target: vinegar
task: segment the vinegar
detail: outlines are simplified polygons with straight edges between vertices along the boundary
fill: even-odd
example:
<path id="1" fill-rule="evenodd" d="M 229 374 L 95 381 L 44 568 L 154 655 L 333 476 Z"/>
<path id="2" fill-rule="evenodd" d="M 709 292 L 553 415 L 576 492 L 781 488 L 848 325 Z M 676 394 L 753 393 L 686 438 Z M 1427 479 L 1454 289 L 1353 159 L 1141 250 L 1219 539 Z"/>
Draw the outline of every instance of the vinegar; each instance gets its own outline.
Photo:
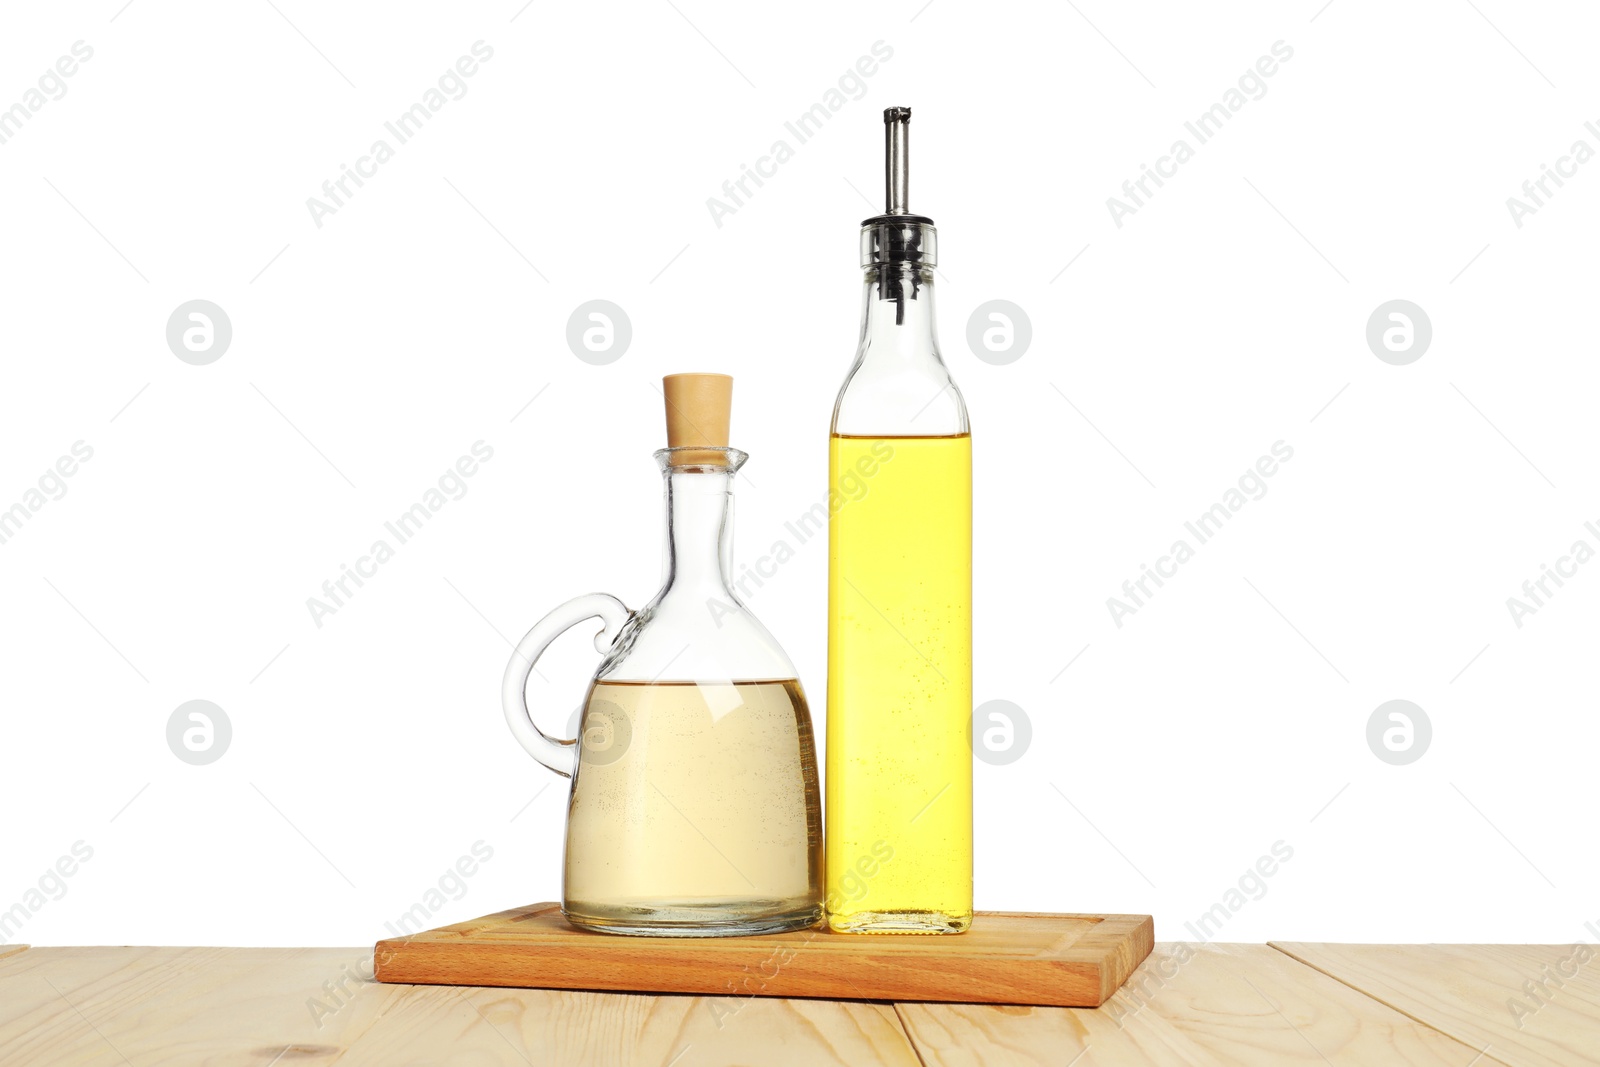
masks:
<path id="1" fill-rule="evenodd" d="M 817 922 L 822 847 L 814 741 L 804 695 L 796 679 L 738 682 L 595 682 L 581 718 L 580 753 L 568 818 L 564 897 L 567 916 L 592 929 L 684 936 L 714 935 L 722 924 L 738 924 L 742 933 L 788 929 Z"/>
<path id="2" fill-rule="evenodd" d="M 826 765 L 827 906 L 830 928 L 843 932 L 953 933 L 967 930 L 972 920 L 971 581 L 971 440 L 968 434 L 937 437 L 859 437 L 834 434 L 830 443 L 830 486 L 840 494 L 831 514 Z"/>

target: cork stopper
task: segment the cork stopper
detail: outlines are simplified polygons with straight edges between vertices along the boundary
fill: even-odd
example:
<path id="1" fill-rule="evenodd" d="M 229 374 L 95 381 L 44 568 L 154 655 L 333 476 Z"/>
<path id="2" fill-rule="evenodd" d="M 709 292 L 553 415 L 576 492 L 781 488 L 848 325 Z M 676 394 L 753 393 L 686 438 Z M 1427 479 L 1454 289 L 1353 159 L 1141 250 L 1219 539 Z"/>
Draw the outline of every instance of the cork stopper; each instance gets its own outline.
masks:
<path id="1" fill-rule="evenodd" d="M 685 452 L 674 457 L 674 462 L 685 464 L 727 465 L 726 453 L 710 450 L 728 448 L 733 378 L 727 375 L 714 373 L 681 373 L 665 376 L 663 380 L 668 442 L 670 448 L 708 449 L 704 452 Z"/>

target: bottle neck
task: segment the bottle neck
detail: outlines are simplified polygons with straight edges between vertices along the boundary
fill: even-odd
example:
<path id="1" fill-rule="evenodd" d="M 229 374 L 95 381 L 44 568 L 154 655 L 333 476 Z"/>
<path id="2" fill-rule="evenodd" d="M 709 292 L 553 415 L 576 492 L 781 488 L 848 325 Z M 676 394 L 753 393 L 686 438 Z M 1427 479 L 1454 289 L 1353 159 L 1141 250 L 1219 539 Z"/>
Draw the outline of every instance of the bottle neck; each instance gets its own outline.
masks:
<path id="1" fill-rule="evenodd" d="M 858 351 L 835 405 L 831 432 L 842 436 L 909 437 L 950 436 L 969 432 L 965 405 L 940 355 L 934 326 L 933 271 L 928 265 L 893 262 L 865 268 L 862 325 Z"/>
<path id="2" fill-rule="evenodd" d="M 864 271 L 864 291 L 860 349 L 863 360 L 890 363 L 938 362 L 935 332 L 933 271 L 927 267 L 899 263 L 874 266 Z"/>
<path id="3" fill-rule="evenodd" d="M 673 595 L 732 597 L 729 586 L 732 546 L 732 469 L 697 466 L 692 469 L 668 469 L 665 474 L 666 540 L 662 589 L 658 599 Z"/>

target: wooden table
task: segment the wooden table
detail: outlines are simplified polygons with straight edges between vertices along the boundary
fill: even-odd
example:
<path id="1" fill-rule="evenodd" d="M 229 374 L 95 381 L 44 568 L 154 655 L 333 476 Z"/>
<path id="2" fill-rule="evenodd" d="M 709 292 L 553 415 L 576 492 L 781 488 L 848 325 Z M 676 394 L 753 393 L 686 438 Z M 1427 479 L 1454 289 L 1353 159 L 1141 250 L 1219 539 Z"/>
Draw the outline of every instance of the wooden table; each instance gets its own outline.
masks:
<path id="1" fill-rule="evenodd" d="M 375 984 L 369 981 L 371 949 L 0 948 L 0 1063 L 5 1066 L 226 1064 L 292 1067 L 323 1064 L 444 1065 L 648 1064 L 661 1066 L 887 1064 L 907 1067 L 1181 1065 L 1437 1065 L 1471 1067 L 1600 1064 L 1600 949 L 1587 946 L 1383 946 L 1277 943 L 1270 945 L 1160 945 L 1117 996 L 1099 1010 L 844 1001 L 713 998 Z"/>

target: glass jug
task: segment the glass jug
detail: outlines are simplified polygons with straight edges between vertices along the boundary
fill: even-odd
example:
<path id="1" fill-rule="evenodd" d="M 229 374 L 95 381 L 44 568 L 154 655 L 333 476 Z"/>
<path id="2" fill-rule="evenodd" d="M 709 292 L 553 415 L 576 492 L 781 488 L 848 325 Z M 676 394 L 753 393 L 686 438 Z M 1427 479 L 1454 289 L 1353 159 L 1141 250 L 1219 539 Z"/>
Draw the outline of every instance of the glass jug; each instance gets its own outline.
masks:
<path id="1" fill-rule="evenodd" d="M 821 820 L 816 758 L 809 710 L 794 667 L 779 645 L 730 588 L 732 479 L 748 456 L 726 445 L 728 378 L 720 375 L 676 375 L 666 378 L 671 446 L 654 453 L 665 481 L 666 539 L 662 588 L 643 609 L 631 613 L 619 599 L 602 593 L 579 597 L 558 607 L 533 627 L 517 646 L 504 675 L 502 700 L 511 732 L 540 763 L 571 780 L 565 849 L 563 912 L 577 927 L 619 934 L 705 936 L 769 933 L 812 926 L 821 920 Z M 603 622 L 594 646 L 603 655 L 582 708 L 577 739 L 551 737 L 533 721 L 526 703 L 526 683 L 537 659 L 561 632 L 592 617 Z M 716 402 L 710 415 L 694 406 L 706 383 L 722 396 L 721 433 L 716 433 Z"/>

